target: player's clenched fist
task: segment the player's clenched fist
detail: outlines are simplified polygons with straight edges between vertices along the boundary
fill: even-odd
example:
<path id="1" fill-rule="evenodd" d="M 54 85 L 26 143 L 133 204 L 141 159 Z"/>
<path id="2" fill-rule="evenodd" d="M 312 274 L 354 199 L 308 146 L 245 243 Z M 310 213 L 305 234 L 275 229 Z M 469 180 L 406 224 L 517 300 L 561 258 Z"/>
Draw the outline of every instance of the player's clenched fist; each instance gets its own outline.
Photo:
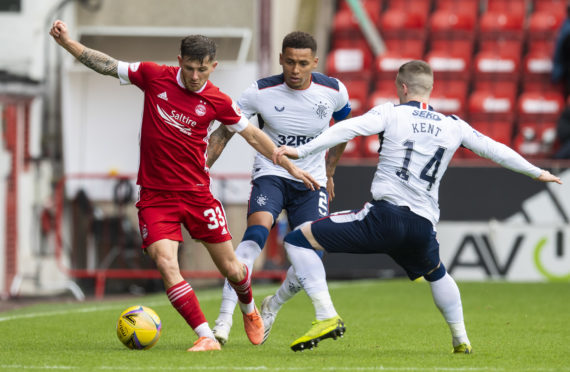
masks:
<path id="1" fill-rule="evenodd" d="M 55 40 L 58 44 L 63 45 L 67 41 L 68 37 L 67 26 L 64 22 L 60 20 L 56 20 L 53 24 L 50 30 L 50 34 Z"/>

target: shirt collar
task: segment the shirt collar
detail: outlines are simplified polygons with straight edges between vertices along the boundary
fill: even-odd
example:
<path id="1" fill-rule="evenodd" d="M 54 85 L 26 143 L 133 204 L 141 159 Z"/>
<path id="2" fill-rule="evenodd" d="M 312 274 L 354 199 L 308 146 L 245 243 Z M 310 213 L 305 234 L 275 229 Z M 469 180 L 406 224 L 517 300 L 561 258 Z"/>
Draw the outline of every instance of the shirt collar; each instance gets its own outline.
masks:
<path id="1" fill-rule="evenodd" d="M 402 105 L 406 105 L 426 110 L 434 111 L 433 107 L 426 103 L 417 101 L 409 101 L 409 102 L 401 104 Z"/>

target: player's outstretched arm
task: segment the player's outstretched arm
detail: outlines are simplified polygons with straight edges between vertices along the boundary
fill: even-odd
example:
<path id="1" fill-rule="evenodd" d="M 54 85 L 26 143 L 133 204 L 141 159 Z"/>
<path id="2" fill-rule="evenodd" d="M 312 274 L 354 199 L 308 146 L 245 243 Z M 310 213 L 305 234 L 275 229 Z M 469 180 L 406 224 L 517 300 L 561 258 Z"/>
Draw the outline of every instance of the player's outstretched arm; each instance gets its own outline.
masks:
<path id="1" fill-rule="evenodd" d="M 559 177 L 556 176 L 552 174 L 548 171 L 546 170 L 542 170 L 541 174 L 535 179 L 542 182 L 554 182 L 560 184 L 562 184 L 562 182 Z"/>
<path id="2" fill-rule="evenodd" d="M 77 41 L 70 38 L 67 28 L 67 26 L 62 20 L 56 20 L 53 24 L 49 32 L 56 42 L 76 58 L 84 65 L 101 74 L 112 76 L 118 78 L 118 61 L 115 59 L 103 53 L 86 47 Z"/>
<path id="3" fill-rule="evenodd" d="M 211 167 L 219 157 L 224 149 L 228 142 L 232 137 L 235 133 L 228 130 L 225 125 L 220 125 L 210 136 L 207 151 L 208 157 L 206 163 L 207 167 Z"/>
<path id="4" fill-rule="evenodd" d="M 277 149 L 275 145 L 265 133 L 255 126 L 249 123 L 247 127 L 239 133 L 249 144 L 261 154 L 270 159 L 271 159 L 276 149 Z M 286 169 L 292 176 L 300 180 L 311 190 L 319 189 L 321 187 L 316 180 L 307 172 L 298 168 L 288 159 L 284 157 L 278 161 L 274 161 L 274 163 L 279 165 Z"/>

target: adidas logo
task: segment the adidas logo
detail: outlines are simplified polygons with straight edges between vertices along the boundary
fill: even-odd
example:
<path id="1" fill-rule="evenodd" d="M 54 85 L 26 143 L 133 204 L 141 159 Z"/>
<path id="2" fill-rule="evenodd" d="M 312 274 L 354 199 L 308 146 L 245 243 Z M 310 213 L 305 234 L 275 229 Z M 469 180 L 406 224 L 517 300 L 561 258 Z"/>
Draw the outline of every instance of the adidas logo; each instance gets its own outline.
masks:
<path id="1" fill-rule="evenodd" d="M 156 96 L 164 100 L 168 101 L 167 93 L 165 92 L 161 93 Z"/>
<path id="2" fill-rule="evenodd" d="M 228 233 L 226 228 L 224 227 L 222 231 L 221 235 L 226 235 Z"/>

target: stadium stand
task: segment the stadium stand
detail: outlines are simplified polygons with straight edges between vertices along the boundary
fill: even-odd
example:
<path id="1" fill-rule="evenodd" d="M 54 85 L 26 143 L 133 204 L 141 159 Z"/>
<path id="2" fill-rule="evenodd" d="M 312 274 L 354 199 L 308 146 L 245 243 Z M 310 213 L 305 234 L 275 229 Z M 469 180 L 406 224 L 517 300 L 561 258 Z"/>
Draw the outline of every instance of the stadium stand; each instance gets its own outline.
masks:
<path id="1" fill-rule="evenodd" d="M 333 27 L 331 61 L 327 61 L 327 72 L 342 79 L 354 96 L 355 115 L 381 103 L 398 101 L 394 88 L 394 78 L 400 65 L 412 59 L 424 59 L 432 66 L 436 80 L 430 103 L 437 110 L 445 114 L 456 114 L 467 121 L 477 130 L 532 156 L 548 157 L 556 147 L 555 133 L 552 129 L 563 107 L 561 100 L 562 86 L 551 84 L 552 56 L 555 39 L 566 12 L 567 0 L 362 0 L 364 7 L 386 44 L 387 52 L 378 56 L 374 56 L 361 33 L 346 1 L 340 0 Z M 376 157 L 379 143 L 378 136 L 361 139 L 361 152 L 351 150 L 350 156 Z M 458 156 L 473 157 L 469 151 L 460 151 Z"/>

